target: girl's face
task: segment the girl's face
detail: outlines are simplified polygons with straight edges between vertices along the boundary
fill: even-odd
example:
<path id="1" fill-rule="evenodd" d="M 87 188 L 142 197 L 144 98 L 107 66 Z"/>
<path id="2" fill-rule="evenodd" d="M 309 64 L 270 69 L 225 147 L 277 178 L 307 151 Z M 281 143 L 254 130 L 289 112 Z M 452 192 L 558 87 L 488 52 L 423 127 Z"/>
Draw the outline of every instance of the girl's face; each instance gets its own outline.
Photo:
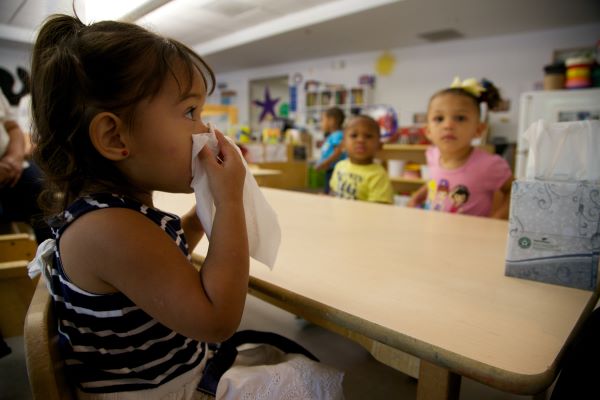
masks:
<path id="1" fill-rule="evenodd" d="M 201 119 L 201 113 L 206 97 L 206 87 L 199 72 L 195 68 L 190 92 L 182 94 L 176 80 L 169 74 L 164 86 L 154 98 L 143 101 L 138 105 L 133 129 L 130 133 L 129 155 L 124 166 L 125 173 L 136 187 L 148 193 L 154 190 L 173 192 L 191 192 L 191 164 L 192 134 L 208 132 L 208 129 Z M 176 69 L 177 79 L 185 86 L 185 76 Z"/>
<path id="2" fill-rule="evenodd" d="M 479 110 L 472 100 L 464 96 L 453 94 L 442 94 L 433 98 L 430 103 L 428 112 L 426 133 L 428 138 L 439 148 L 442 153 L 452 153 L 470 148 L 472 140 L 481 135 L 486 125 L 479 122 Z"/>
<path id="3" fill-rule="evenodd" d="M 359 118 L 349 124 L 344 133 L 344 148 L 346 151 L 351 162 L 355 164 L 368 164 L 372 163 L 375 156 L 381 145 L 378 132 L 374 131 L 371 125 L 365 121 Z"/>

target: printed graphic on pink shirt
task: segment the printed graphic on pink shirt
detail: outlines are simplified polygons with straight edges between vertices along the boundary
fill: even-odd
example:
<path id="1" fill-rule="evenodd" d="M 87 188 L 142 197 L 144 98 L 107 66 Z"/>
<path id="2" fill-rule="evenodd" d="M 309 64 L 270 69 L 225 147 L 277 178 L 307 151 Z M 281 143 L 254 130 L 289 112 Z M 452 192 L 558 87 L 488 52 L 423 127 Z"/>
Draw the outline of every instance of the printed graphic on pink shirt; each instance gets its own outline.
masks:
<path id="1" fill-rule="evenodd" d="M 450 189 L 448 180 L 444 179 L 440 179 L 439 182 L 430 181 L 429 186 L 429 199 L 425 204 L 425 208 L 437 211 L 443 211 L 453 213 L 462 213 L 469 199 L 470 193 L 469 189 L 467 186 L 460 184 L 456 185 Z"/>
<path id="2" fill-rule="evenodd" d="M 498 190 L 512 175 L 510 167 L 506 161 L 497 155 L 490 154 L 480 149 L 475 148 L 464 165 L 455 169 L 446 169 L 441 166 L 439 161 L 440 157 L 439 149 L 433 147 L 428 149 L 426 153 L 431 179 L 428 183 L 428 193 L 424 208 L 435 211 L 482 216 L 490 216 L 494 192 Z"/>

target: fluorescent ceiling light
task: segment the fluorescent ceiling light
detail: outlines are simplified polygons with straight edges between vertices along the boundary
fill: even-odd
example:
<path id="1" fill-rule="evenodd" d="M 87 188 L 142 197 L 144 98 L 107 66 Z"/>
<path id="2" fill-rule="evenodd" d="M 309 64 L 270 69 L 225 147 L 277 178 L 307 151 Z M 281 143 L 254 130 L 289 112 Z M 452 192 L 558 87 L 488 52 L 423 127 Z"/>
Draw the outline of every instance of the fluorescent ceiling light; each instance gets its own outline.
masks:
<path id="1" fill-rule="evenodd" d="M 36 33 L 32 30 L 15 26 L 10 25 L 0 24 L 0 38 L 3 39 L 15 42 L 20 43 L 32 44 Z"/>
<path id="2" fill-rule="evenodd" d="M 303 27 L 312 25 L 384 5 L 403 0 L 338 0 L 294 13 L 226 35 L 197 45 L 192 48 L 203 56 L 279 34 Z"/>
<path id="3" fill-rule="evenodd" d="M 89 23 L 105 20 L 117 20 L 136 9 L 140 8 L 147 3 L 151 2 L 151 0 L 84 0 L 84 13 L 86 22 Z"/>

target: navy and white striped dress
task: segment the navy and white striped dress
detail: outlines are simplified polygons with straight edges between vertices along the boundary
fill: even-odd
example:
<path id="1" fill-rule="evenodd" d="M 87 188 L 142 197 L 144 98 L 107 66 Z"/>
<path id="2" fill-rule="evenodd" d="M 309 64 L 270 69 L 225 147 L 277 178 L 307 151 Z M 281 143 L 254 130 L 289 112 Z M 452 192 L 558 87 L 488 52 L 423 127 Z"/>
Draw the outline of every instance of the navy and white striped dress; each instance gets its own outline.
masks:
<path id="1" fill-rule="evenodd" d="M 122 293 L 96 294 L 85 291 L 70 282 L 62 267 L 59 246 L 61 236 L 71 223 L 83 214 L 102 208 L 115 207 L 131 209 L 143 214 L 163 229 L 175 242 L 184 254 L 190 259 L 188 248 L 178 216 L 146 206 L 130 198 L 111 194 L 97 194 L 78 199 L 63 213 L 60 224 L 55 230 L 56 244 L 50 287 L 58 320 L 59 346 L 65 365 L 65 371 L 68 378 L 80 391 L 90 393 L 107 393 L 137 391 L 156 388 L 197 368 L 205 358 L 206 348 L 205 344 L 181 335 L 161 324 L 137 306 Z"/>

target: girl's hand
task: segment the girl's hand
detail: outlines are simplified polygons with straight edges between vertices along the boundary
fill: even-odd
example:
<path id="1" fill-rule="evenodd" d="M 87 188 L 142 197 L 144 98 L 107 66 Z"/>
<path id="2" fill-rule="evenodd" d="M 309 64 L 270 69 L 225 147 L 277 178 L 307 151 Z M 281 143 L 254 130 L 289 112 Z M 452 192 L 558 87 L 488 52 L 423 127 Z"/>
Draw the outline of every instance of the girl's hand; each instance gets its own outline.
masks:
<path id="1" fill-rule="evenodd" d="M 415 208 L 419 207 L 426 201 L 428 192 L 428 185 L 426 184 L 420 187 L 416 192 L 414 192 L 407 204 L 407 207 Z"/>
<path id="2" fill-rule="evenodd" d="M 243 196 L 243 187 L 246 171 L 242 160 L 235 147 L 225 139 L 224 135 L 219 131 L 215 129 L 215 135 L 218 140 L 220 161 L 219 161 L 206 145 L 197 156 L 207 172 L 210 187 L 216 206 L 227 203 L 235 203 L 242 204 Z"/>
<path id="3" fill-rule="evenodd" d="M 414 208 L 419 206 L 419 205 L 416 200 L 416 199 L 411 197 L 409 201 L 408 201 L 406 206 L 409 207 Z"/>

